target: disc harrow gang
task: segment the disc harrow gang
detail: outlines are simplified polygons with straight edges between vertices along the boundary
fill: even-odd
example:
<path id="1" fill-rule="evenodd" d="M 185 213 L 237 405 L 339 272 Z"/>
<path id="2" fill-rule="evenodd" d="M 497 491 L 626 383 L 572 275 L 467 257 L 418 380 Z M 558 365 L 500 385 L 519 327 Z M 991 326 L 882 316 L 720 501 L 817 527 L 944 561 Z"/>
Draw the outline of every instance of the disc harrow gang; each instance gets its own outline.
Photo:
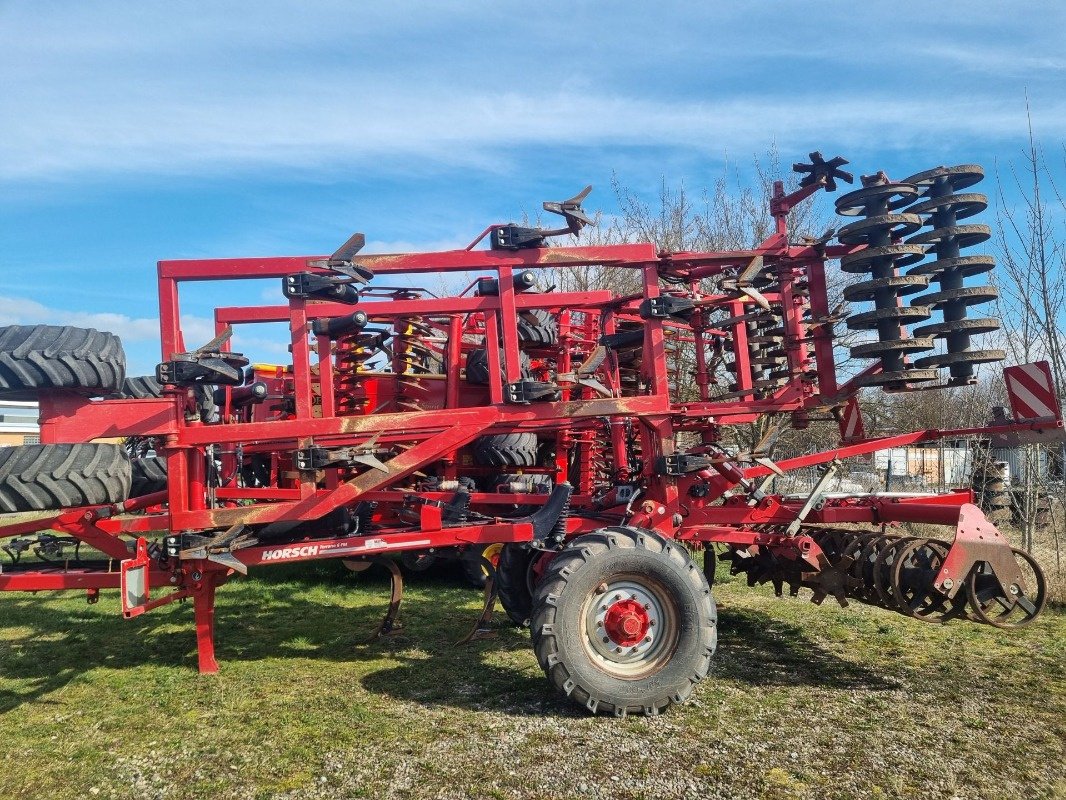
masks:
<path id="1" fill-rule="evenodd" d="M 356 233 L 331 255 L 159 262 L 161 362 L 154 376 L 125 378 L 125 355 L 111 333 L 53 326 L 0 327 L 0 396 L 40 401 L 41 444 L 0 449 L 0 509 L 44 512 L 26 521 L 0 523 L 0 591 L 84 590 L 92 603 L 104 588 L 118 590 L 123 615 L 130 618 L 175 601 L 192 600 L 200 671 L 216 672 L 214 601 L 217 588 L 254 568 L 334 558 L 357 574 L 374 566 L 390 575 L 389 604 L 370 640 L 399 635 L 404 576 L 449 563 L 484 590 L 482 608 L 463 645 L 492 636 L 497 593 L 509 621 L 530 626 L 533 648 L 552 686 L 593 714 L 655 714 L 685 699 L 708 673 L 717 641 L 713 549 L 752 585 L 879 607 L 931 624 L 966 619 L 1006 628 L 1030 624 L 1045 606 L 1046 580 L 1034 558 L 1011 547 L 994 522 L 1019 509 L 995 464 L 977 464 L 969 486 L 936 495 L 829 493 L 842 458 L 969 436 L 1063 436 L 1054 390 L 1039 418 L 1021 409 L 982 428 L 879 433 L 866 429 L 857 396 L 865 386 L 901 391 L 971 381 L 976 368 L 1003 355 L 976 347 L 973 337 L 996 330 L 995 320 L 965 315 L 995 292 L 964 282 L 993 268 L 993 259 L 963 252 L 988 238 L 988 228 L 972 221 L 987 201 L 969 190 L 982 176 L 978 167 L 936 168 L 898 183 L 878 172 L 836 202 L 849 224 L 813 237 L 789 230 L 790 211 L 815 193 L 854 181 L 843 158 L 813 152 L 791 194 L 777 181 L 769 204 L 774 233 L 752 249 L 669 253 L 648 242 L 588 246 L 550 241 L 594 223 L 581 207 L 591 188 L 542 208 L 563 218 L 560 228 L 492 224 L 466 248 L 431 253 L 363 254 L 364 236 Z M 274 281 L 277 304 L 218 306 L 213 340 L 188 351 L 178 290 L 188 281 Z M 234 351 L 234 329 L 260 323 L 287 330 L 291 363 L 266 364 Z M 841 445 L 775 462 L 771 454 L 782 431 L 820 421 L 839 423 Z M 838 374 L 834 351 L 841 322 L 873 338 L 851 346 L 851 355 L 870 363 L 857 375 Z M 827 467 L 806 497 L 777 494 L 774 479 L 818 465 Z M 858 279 L 844 290 L 847 303 L 872 305 L 855 313 L 829 300 L 830 263 Z M 954 540 L 903 535 L 896 522 L 955 527 Z M 464 290 L 443 298 L 417 285 L 427 275 Z M 691 562 L 690 548 L 705 550 L 704 571 Z"/>
<path id="2" fill-rule="evenodd" d="M 729 549 L 717 557 L 730 563 L 731 575 L 743 575 L 750 587 L 770 583 L 779 597 L 787 587 L 789 596 L 797 596 L 802 588 L 812 589 L 812 600 L 817 603 L 832 595 L 843 608 L 853 601 L 882 608 L 925 622 L 941 624 L 968 614 L 972 620 L 1002 627 L 1017 627 L 1031 623 L 1046 603 L 1046 580 L 1040 567 L 1027 552 L 1012 549 L 1019 567 L 1029 574 L 1004 591 L 987 563 L 980 562 L 969 575 L 964 586 L 953 594 L 936 589 L 936 580 L 950 551 L 950 542 L 896 533 L 825 528 L 806 531 L 824 556 L 827 565 L 816 571 L 801 561 L 780 555 L 774 548 L 758 545 Z"/>

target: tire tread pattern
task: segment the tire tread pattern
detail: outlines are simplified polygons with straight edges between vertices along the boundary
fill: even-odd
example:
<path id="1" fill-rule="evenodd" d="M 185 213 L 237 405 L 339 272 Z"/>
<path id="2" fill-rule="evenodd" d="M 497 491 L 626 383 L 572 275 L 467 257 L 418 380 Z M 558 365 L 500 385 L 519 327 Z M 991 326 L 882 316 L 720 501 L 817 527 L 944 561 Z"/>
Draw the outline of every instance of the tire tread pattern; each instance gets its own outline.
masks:
<path id="1" fill-rule="evenodd" d="M 673 704 L 685 702 L 695 685 L 708 675 L 717 640 L 715 604 L 704 575 L 682 546 L 648 530 L 626 526 L 611 526 L 576 538 L 553 559 L 534 595 L 531 635 L 536 657 L 554 688 L 560 693 L 593 713 L 612 713 L 619 718 L 631 713 L 641 713 L 648 716 L 657 715 Z M 684 571 L 692 589 L 692 595 L 702 605 L 701 616 L 707 623 L 700 637 L 700 652 L 696 653 L 686 680 L 663 686 L 650 702 L 639 706 L 621 703 L 601 687 L 582 685 L 575 681 L 560 655 L 557 643 L 557 601 L 568 582 L 578 571 L 590 565 L 598 556 L 620 547 L 640 549 L 663 555 Z"/>
<path id="2" fill-rule="evenodd" d="M 120 502 L 128 498 L 132 480 L 130 462 L 121 444 L 62 444 L 28 445 L 0 448 L 0 513 L 52 510 L 82 506 Z"/>
<path id="3" fill-rule="evenodd" d="M 519 314 L 517 320 L 517 331 L 519 342 L 527 344 L 551 346 L 558 343 L 558 324 L 556 319 L 549 311 L 541 309 L 530 309 Z M 527 316 L 533 318 L 533 320 L 527 319 Z"/>
<path id="4" fill-rule="evenodd" d="M 480 437 L 475 444 L 474 455 L 476 463 L 482 466 L 503 467 L 531 467 L 536 466 L 538 451 L 538 440 L 535 433 L 506 433 Z"/>
<path id="5" fill-rule="evenodd" d="M 64 389 L 97 395 L 103 395 L 120 391 L 125 377 L 125 354 L 117 335 L 88 328 L 44 325 L 28 326 L 15 325 L 0 328 L 0 395 L 15 399 L 35 399 L 39 390 Z"/>
<path id="6" fill-rule="evenodd" d="M 133 376 L 125 378 L 121 392 L 123 397 L 133 399 L 149 399 L 162 397 L 162 386 L 154 376 Z"/>
<path id="7" fill-rule="evenodd" d="M 466 366 L 466 379 L 468 383 L 479 385 L 489 385 L 489 370 L 487 352 L 484 348 L 468 352 Z M 522 378 L 528 378 L 531 374 L 531 361 L 529 355 L 520 351 L 520 367 Z M 502 347 L 500 351 L 501 370 L 502 377 L 502 362 L 503 358 Z"/>
<path id="8" fill-rule="evenodd" d="M 131 459 L 132 484 L 129 496 L 132 498 L 144 496 L 165 490 L 168 485 L 168 476 L 166 459 L 157 455 Z"/>

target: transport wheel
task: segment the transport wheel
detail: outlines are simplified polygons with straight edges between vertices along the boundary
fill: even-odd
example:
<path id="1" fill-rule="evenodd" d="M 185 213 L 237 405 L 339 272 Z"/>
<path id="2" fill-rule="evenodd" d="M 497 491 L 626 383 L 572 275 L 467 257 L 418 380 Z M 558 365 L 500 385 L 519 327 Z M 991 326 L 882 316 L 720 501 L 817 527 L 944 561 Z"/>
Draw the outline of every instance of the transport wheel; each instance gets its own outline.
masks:
<path id="1" fill-rule="evenodd" d="M 51 510 L 88 505 L 115 503 L 127 499 L 131 488 L 131 465 L 123 447 L 115 444 L 54 444 L 50 445 L 29 445 L 0 448 L 0 513 Z"/>
<path id="2" fill-rule="evenodd" d="M 511 543 L 502 546 L 497 567 L 497 589 L 498 597 L 507 615 L 516 626 L 523 627 L 529 625 L 533 609 L 533 594 L 544 573 L 546 567 L 557 554 L 553 552 L 540 551 L 523 544 Z"/>
<path id="3" fill-rule="evenodd" d="M 489 374 L 487 353 L 485 349 L 472 350 L 468 355 L 466 365 L 466 379 L 468 383 L 479 385 L 489 385 Z M 528 378 L 531 374 L 531 359 L 525 352 L 520 352 L 520 366 L 522 378 Z M 500 352 L 501 365 L 503 358 L 503 351 L 501 347 Z"/>
<path id="4" fill-rule="evenodd" d="M 89 395 L 111 394 L 121 390 L 125 373 L 125 355 L 119 339 L 113 334 L 92 329 L 43 325 L 30 326 L 8 326 L 0 328 L 0 395 L 9 399 L 35 400 L 39 390 L 66 389 Z"/>
<path id="5" fill-rule="evenodd" d="M 460 560 L 467 580 L 476 588 L 483 588 L 488 578 L 488 574 L 480 560 L 482 558 L 490 562 L 494 568 L 498 566 L 504 545 L 500 543 L 495 543 L 480 547 L 473 547 L 466 550 Z"/>
<path id="6" fill-rule="evenodd" d="M 531 309 L 520 313 L 517 318 L 517 333 L 520 342 L 535 345 L 555 345 L 558 340 L 558 324 L 555 318 L 549 311 L 540 309 Z"/>
<path id="7" fill-rule="evenodd" d="M 165 490 L 168 485 L 167 463 L 164 457 L 157 456 L 131 458 L 132 486 L 128 497 L 133 498 L 155 493 Z"/>
<path id="8" fill-rule="evenodd" d="M 414 573 L 427 571 L 441 561 L 440 556 L 426 551 L 403 551 L 400 556 L 401 565 L 407 570 Z"/>
<path id="9" fill-rule="evenodd" d="M 476 463 L 482 466 L 505 467 L 509 466 L 520 467 L 531 467 L 536 465 L 538 452 L 538 441 L 535 433 L 509 433 L 480 437 L 475 444 L 474 455 Z"/>
<path id="10" fill-rule="evenodd" d="M 688 698 L 695 683 L 706 677 L 717 642 L 715 605 L 705 577 L 683 547 L 642 528 L 610 527 L 576 538 L 552 560 L 534 594 L 531 627 L 534 650 L 540 664 L 554 687 L 571 701 L 592 711 L 624 716 L 629 713 L 653 715 Z"/>

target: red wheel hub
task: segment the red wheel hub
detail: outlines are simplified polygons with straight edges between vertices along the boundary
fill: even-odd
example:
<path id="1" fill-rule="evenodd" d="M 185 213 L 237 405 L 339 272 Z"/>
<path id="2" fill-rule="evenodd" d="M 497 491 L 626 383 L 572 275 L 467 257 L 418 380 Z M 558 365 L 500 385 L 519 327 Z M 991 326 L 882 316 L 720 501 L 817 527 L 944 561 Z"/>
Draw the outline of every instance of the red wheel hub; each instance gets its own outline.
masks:
<path id="1" fill-rule="evenodd" d="M 642 641 L 648 633 L 650 620 L 647 612 L 641 604 L 631 599 L 617 601 L 611 605 L 607 611 L 604 620 L 604 628 L 607 635 L 615 644 L 624 647 L 633 647 Z"/>

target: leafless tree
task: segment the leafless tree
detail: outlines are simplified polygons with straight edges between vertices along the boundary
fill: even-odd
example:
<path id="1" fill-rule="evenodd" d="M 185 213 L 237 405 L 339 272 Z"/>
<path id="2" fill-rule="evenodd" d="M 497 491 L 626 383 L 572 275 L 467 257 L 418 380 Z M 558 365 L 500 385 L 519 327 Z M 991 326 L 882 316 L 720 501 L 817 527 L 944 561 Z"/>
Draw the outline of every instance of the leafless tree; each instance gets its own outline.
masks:
<path id="1" fill-rule="evenodd" d="M 1028 143 L 1019 161 L 1008 163 L 1002 172 L 997 170 L 998 197 L 997 238 L 1000 267 L 998 312 L 1003 324 L 1003 345 L 1012 364 L 1044 360 L 1048 361 L 1062 403 L 1066 386 L 1066 205 L 1054 167 L 1036 140 L 1027 102 Z M 1051 507 L 1050 532 L 1058 584 L 1062 581 L 1061 543 L 1066 531 L 1066 484 L 1063 480 L 1063 445 L 1026 445 L 1021 475 L 1011 476 L 1021 484 L 1014 492 L 1024 548 L 1033 549 L 1041 522 L 1047 522 L 1050 497 L 1058 499 Z M 1015 205 L 1009 200 L 1008 186 L 1021 200 Z M 1066 169 L 1066 145 L 1061 166 Z"/>

